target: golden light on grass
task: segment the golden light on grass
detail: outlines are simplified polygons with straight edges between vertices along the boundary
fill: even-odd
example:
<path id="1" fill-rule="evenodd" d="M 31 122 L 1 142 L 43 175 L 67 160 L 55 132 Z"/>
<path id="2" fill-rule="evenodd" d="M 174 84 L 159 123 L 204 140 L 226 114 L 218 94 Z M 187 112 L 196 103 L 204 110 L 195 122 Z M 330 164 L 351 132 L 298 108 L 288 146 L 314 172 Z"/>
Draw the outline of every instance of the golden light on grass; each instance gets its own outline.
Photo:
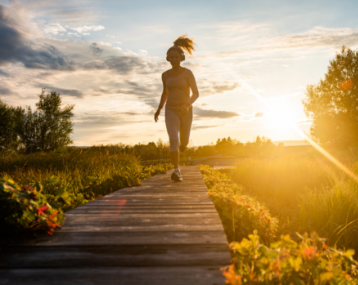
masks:
<path id="1" fill-rule="evenodd" d="M 358 182 L 358 177 L 347 167 L 316 143 L 310 138 L 300 129 L 296 126 L 294 122 L 290 121 L 290 116 L 292 115 L 287 115 L 286 109 L 284 110 L 277 110 L 277 107 L 274 107 L 270 104 L 257 92 L 248 84 L 245 82 L 240 80 L 240 83 L 253 95 L 260 101 L 267 106 L 272 114 L 278 114 L 273 116 L 273 121 L 280 120 L 284 120 L 289 123 L 285 125 L 290 127 L 297 133 L 306 140 L 317 150 L 341 170 L 357 182 Z"/>

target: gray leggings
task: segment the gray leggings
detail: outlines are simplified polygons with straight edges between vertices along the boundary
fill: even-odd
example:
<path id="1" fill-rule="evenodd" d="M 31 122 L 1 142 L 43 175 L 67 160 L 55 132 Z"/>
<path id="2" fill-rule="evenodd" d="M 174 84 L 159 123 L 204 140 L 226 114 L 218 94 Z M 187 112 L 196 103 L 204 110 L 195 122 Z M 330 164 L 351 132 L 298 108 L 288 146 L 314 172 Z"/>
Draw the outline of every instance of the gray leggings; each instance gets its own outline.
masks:
<path id="1" fill-rule="evenodd" d="M 180 132 L 180 141 L 181 145 L 186 146 L 188 145 L 189 141 L 191 127 L 193 115 L 193 109 L 191 106 L 188 111 L 184 116 L 180 116 L 178 111 L 174 111 L 165 107 L 165 120 L 167 131 L 169 136 L 170 148 L 170 152 L 178 151 L 179 137 Z"/>

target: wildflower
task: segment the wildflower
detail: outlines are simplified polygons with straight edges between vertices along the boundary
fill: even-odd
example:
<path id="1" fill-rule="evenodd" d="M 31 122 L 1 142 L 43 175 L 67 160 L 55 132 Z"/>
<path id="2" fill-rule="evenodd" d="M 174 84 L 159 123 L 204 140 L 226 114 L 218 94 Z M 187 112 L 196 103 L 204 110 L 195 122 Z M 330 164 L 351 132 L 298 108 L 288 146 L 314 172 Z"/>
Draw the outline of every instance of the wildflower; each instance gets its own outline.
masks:
<path id="1" fill-rule="evenodd" d="M 316 250 L 314 247 L 310 247 L 308 248 L 304 248 L 304 253 L 306 256 L 306 257 L 310 259 L 314 254 L 315 254 Z"/>
<path id="2" fill-rule="evenodd" d="M 43 214 L 43 211 L 45 211 L 49 209 L 50 208 L 46 205 L 44 205 L 38 209 L 37 212 L 39 215 Z"/>

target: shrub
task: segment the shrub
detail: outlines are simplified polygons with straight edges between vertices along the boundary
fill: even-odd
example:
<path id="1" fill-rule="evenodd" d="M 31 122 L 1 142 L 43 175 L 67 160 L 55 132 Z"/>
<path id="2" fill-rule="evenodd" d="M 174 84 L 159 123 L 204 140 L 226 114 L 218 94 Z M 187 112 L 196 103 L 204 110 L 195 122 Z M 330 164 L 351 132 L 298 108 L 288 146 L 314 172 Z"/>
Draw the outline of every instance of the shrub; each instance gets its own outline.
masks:
<path id="1" fill-rule="evenodd" d="M 52 234 L 55 228 L 60 226 L 60 225 L 64 220 L 64 215 L 62 210 L 60 209 L 53 208 L 47 200 L 46 196 L 42 193 L 40 184 L 35 182 L 33 186 L 24 185 L 20 188 L 10 177 L 3 177 L 0 181 L 0 200 L 1 204 L 0 213 L 0 224 L 6 224 L 1 226 L 8 226 L 19 229 L 36 230 L 43 230 L 50 234 Z"/>
<path id="2" fill-rule="evenodd" d="M 257 230 L 263 242 L 267 244 L 274 239 L 278 225 L 278 220 L 270 215 L 268 209 L 253 198 L 242 194 L 242 190 L 238 185 L 234 183 L 223 173 L 208 166 L 201 166 L 201 170 L 206 184 L 209 189 L 208 193 L 212 200 L 221 219 L 228 241 L 229 242 L 238 241 L 252 233 L 253 230 Z"/>
<path id="3" fill-rule="evenodd" d="M 249 235 L 249 239 L 244 238 L 240 243 L 234 242 L 229 245 L 234 255 L 233 264 L 225 269 L 223 274 L 227 279 L 226 284 L 236 285 L 241 284 L 313 284 L 357 284 L 358 280 L 357 262 L 352 257 L 355 250 L 350 250 L 343 252 L 329 247 L 325 244 L 323 239 L 319 238 L 316 234 L 312 234 L 310 239 L 307 235 L 302 236 L 298 235 L 301 240 L 298 244 L 287 235 L 281 237 L 280 241 L 272 244 L 268 247 L 260 243 L 260 238 L 255 230 L 254 234 Z"/>

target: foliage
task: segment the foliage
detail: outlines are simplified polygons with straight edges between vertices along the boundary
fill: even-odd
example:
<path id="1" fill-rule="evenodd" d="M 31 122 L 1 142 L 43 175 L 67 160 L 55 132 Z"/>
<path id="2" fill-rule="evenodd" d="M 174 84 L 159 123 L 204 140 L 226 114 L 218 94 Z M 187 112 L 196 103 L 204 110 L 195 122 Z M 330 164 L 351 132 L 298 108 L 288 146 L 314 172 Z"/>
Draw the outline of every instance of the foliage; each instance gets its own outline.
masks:
<path id="1" fill-rule="evenodd" d="M 34 112 L 29 106 L 25 109 L 18 107 L 14 110 L 16 121 L 16 132 L 20 140 L 23 150 L 28 153 L 38 151 L 47 151 L 54 150 L 58 148 L 66 146 L 72 143 L 70 135 L 73 131 L 73 124 L 71 120 L 73 116 L 73 111 L 74 105 L 68 105 L 61 109 L 62 101 L 59 93 L 53 91 L 45 95 L 45 89 L 44 88 L 39 96 L 39 102 L 36 104 L 37 108 Z"/>
<path id="2" fill-rule="evenodd" d="M 229 242 L 234 241 L 238 241 L 247 236 L 254 230 L 257 230 L 265 243 L 272 241 L 276 233 L 278 223 L 277 219 L 272 217 L 266 207 L 265 207 L 253 198 L 246 195 L 242 195 L 242 189 L 238 185 L 234 183 L 223 173 L 208 166 L 201 165 L 200 167 L 206 184 L 209 190 L 209 196 L 211 197 L 223 224 L 226 235 Z"/>
<path id="3" fill-rule="evenodd" d="M 43 230 L 50 234 L 52 234 L 55 228 L 60 226 L 64 219 L 64 215 L 61 209 L 52 207 L 47 199 L 46 195 L 42 194 L 41 184 L 37 182 L 33 182 L 33 186 L 24 185 L 20 188 L 11 178 L 4 176 L 0 181 L 0 202 L 1 206 L 0 211 L 0 225 L 2 228 L 6 225 L 19 229 L 36 230 Z"/>
<path id="4" fill-rule="evenodd" d="M 14 114 L 12 108 L 0 100 L 0 150 L 3 149 L 7 150 L 16 149 L 18 142 L 18 141 L 15 130 L 15 119 Z"/>
<path id="5" fill-rule="evenodd" d="M 0 174 L 5 177 L 0 184 L 0 200 L 2 207 L 0 207 L 0 222 L 21 229 L 37 230 L 42 229 L 51 234 L 54 228 L 63 222 L 63 212 L 125 187 L 140 185 L 140 181 L 156 174 L 163 173 L 172 168 L 172 164 L 161 164 L 153 166 L 141 166 L 137 157 L 132 154 L 118 152 L 115 148 L 96 147 L 83 150 L 72 148 L 51 152 L 31 154 L 3 154 L 0 158 Z M 21 188 L 9 177 L 10 175 L 25 186 Z"/>
<path id="6" fill-rule="evenodd" d="M 340 251 L 330 247 L 325 244 L 323 239 L 319 238 L 316 234 L 312 234 L 310 239 L 307 235 L 302 236 L 298 235 L 301 240 L 298 244 L 287 235 L 281 237 L 280 241 L 273 243 L 269 247 L 260 243 L 260 238 L 255 230 L 254 234 L 249 235 L 249 239 L 244 238 L 241 242 L 234 242 L 230 244 L 230 248 L 234 254 L 233 264 L 224 270 L 224 275 L 227 279 L 226 284 L 236 285 L 243 284 L 306 284 L 357 284 L 358 280 L 357 262 L 352 257 L 355 250 Z"/>
<path id="7" fill-rule="evenodd" d="M 87 202 L 125 187 L 140 185 L 140 181 L 158 173 L 164 173 L 173 166 L 169 164 L 163 164 L 145 167 L 141 166 L 138 157 L 130 153 L 123 152 L 113 147 L 94 147 L 85 149 L 71 148 L 44 153 L 20 154 L 4 155 L 0 156 L 0 175 L 7 175 L 15 178 L 21 184 L 28 185 L 34 181 L 39 181 L 44 187 L 43 193 L 47 195 L 48 199 L 52 205 L 67 210 L 83 204 Z"/>
<path id="8" fill-rule="evenodd" d="M 313 119 L 311 130 L 311 136 L 317 139 L 320 143 L 333 145 L 341 147 L 353 146 L 357 146 L 358 138 L 358 102 L 356 99 L 358 96 L 358 52 L 350 49 L 343 46 L 341 52 L 336 54 L 335 58 L 331 60 L 324 78 L 316 85 L 308 85 L 306 89 L 306 94 L 307 98 L 303 101 L 306 115 Z"/>

